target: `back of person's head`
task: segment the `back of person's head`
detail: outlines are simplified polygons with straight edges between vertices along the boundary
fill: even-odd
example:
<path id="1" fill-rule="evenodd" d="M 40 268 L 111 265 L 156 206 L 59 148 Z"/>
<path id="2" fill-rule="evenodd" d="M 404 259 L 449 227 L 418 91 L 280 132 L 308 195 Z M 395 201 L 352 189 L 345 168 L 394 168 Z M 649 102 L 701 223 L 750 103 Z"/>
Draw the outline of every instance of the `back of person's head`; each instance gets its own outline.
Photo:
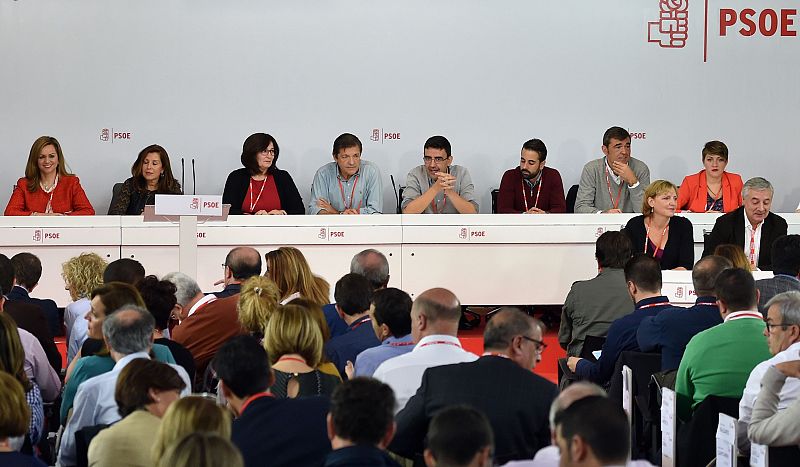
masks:
<path id="1" fill-rule="evenodd" d="M 431 149 L 444 150 L 447 157 L 451 157 L 451 144 L 447 138 L 440 135 L 429 137 L 426 141 L 423 149 Z"/>
<path id="2" fill-rule="evenodd" d="M 92 299 L 99 296 L 101 302 L 105 308 L 105 315 L 109 316 L 125 305 L 134 305 L 140 307 L 146 307 L 139 291 L 132 285 L 122 282 L 109 282 L 102 285 L 92 291 L 91 296 Z"/>
<path id="3" fill-rule="evenodd" d="M 795 234 L 779 236 L 773 243 L 771 253 L 773 274 L 784 274 L 794 276 L 800 275 L 800 235 Z"/>
<path id="4" fill-rule="evenodd" d="M 640 290 L 648 292 L 660 292 L 662 287 L 662 274 L 659 262 L 651 256 L 640 254 L 632 258 L 625 264 L 624 271 L 626 282 L 632 282 Z"/>
<path id="5" fill-rule="evenodd" d="M 163 276 L 163 280 L 169 281 L 175 285 L 176 289 L 175 295 L 177 304 L 184 307 L 200 294 L 202 293 L 201 289 L 195 279 L 182 272 L 172 272 Z"/>
<path id="6" fill-rule="evenodd" d="M 155 275 L 149 275 L 144 278 L 138 283 L 137 287 L 148 311 L 153 315 L 156 323 L 156 329 L 163 330 L 168 328 L 170 318 L 177 302 L 175 294 L 177 289 L 175 285 L 171 282 L 166 280 L 159 280 Z"/>
<path id="7" fill-rule="evenodd" d="M 114 395 L 120 416 L 124 417 L 137 410 L 143 409 L 148 405 L 156 402 L 153 397 L 153 393 L 158 393 L 168 391 L 182 391 L 186 385 L 176 370 L 167 364 L 153 360 L 139 358 L 131 361 L 123 368 L 118 377 Z"/>
<path id="8" fill-rule="evenodd" d="M 244 467 L 242 455 L 233 443 L 227 438 L 213 433 L 203 432 L 191 433 L 172 443 L 157 462 L 156 467 Z"/>
<path id="9" fill-rule="evenodd" d="M 230 440 L 232 425 L 232 418 L 229 411 L 215 402 L 207 398 L 199 396 L 187 396 L 173 403 L 167 410 L 160 425 L 152 451 L 154 463 L 156 463 L 161 459 L 168 447 L 185 436 L 194 433 L 202 432 L 215 434 Z"/>
<path id="10" fill-rule="evenodd" d="M 524 313 L 518 309 L 510 307 L 504 307 L 495 313 L 486 325 L 484 332 L 484 345 L 485 349 L 499 350 L 506 349 L 510 346 L 514 337 L 519 336 L 529 336 L 533 328 L 537 325 L 543 333 L 544 329 L 540 321 Z"/>
<path id="11" fill-rule="evenodd" d="M 110 262 L 103 273 L 103 279 L 104 283 L 115 282 L 121 282 L 134 285 L 145 276 L 145 270 L 141 263 L 131 258 L 123 258 Z"/>
<path id="12" fill-rule="evenodd" d="M 322 333 L 323 341 L 326 342 L 330 339 L 330 332 L 325 315 L 321 306 L 317 303 L 301 297 L 302 298 L 296 298 L 290 301 L 287 305 L 295 305 L 304 308 L 312 317 Z"/>
<path id="13" fill-rule="evenodd" d="M 238 318 L 241 325 L 251 333 L 256 334 L 263 334 L 270 316 L 278 306 L 281 296 L 277 286 L 268 278 L 264 276 L 253 276 L 242 283 L 237 306 Z"/>
<path id="14" fill-rule="evenodd" d="M 6 256 L 0 253 L 0 295 L 5 295 L 9 293 L 13 287 L 14 277 L 14 269 L 10 259 Z"/>
<path id="15" fill-rule="evenodd" d="M 227 341 L 218 351 L 215 355 L 212 366 L 218 377 L 232 394 L 239 398 L 243 399 L 254 394 L 265 391 L 270 385 L 271 366 L 267 352 L 257 340 L 250 336 L 243 335 L 235 337 Z"/>
<path id="16" fill-rule="evenodd" d="M 359 274 L 350 273 L 345 275 L 337 281 L 334 292 L 334 296 L 337 305 L 346 315 L 351 316 L 357 315 L 366 311 L 369 309 L 373 291 L 371 286 L 365 277 Z"/>
<path id="17" fill-rule="evenodd" d="M 327 281 L 314 275 L 305 257 L 299 249 L 292 247 L 281 247 L 268 253 L 264 256 L 268 267 L 265 275 L 271 279 L 277 286 L 281 294 L 281 299 L 284 299 L 295 293 L 299 293 L 303 297 L 315 302 L 322 306 L 329 303 L 330 287 Z"/>
<path id="18" fill-rule="evenodd" d="M 374 307 L 373 318 L 378 326 L 385 324 L 391 332 L 393 337 L 400 338 L 411 332 L 411 321 L 410 314 L 412 306 L 412 301 L 409 295 L 405 292 L 396 288 L 388 288 L 375 291 L 372 300 L 372 306 Z"/>
<path id="19" fill-rule="evenodd" d="M 557 416 L 565 409 L 574 402 L 583 398 L 591 396 L 607 397 L 606 391 L 601 387 L 594 383 L 583 380 L 571 384 L 561 391 L 551 404 L 549 415 L 549 421 L 551 430 L 555 430 L 556 426 L 555 421 Z"/>
<path id="20" fill-rule="evenodd" d="M 619 404 L 605 397 L 588 396 L 574 402 L 556 417 L 557 441 L 562 455 L 562 465 L 573 465 L 573 463 L 584 463 L 593 456 L 599 465 L 625 465 L 630 452 L 630 430 L 627 416 Z"/>
<path id="21" fill-rule="evenodd" d="M 125 305 L 105 319 L 102 326 L 103 335 L 109 347 L 115 351 L 124 355 L 148 351 L 152 345 L 155 320 L 151 314 L 144 308 L 133 305 Z"/>
<path id="22" fill-rule="evenodd" d="M 733 267 L 743 269 L 747 271 L 751 271 L 752 267 L 741 246 L 730 244 L 722 244 L 715 247 L 713 254 L 719 256 L 726 258 L 733 263 Z"/>
<path id="23" fill-rule="evenodd" d="M 262 267 L 260 254 L 254 249 L 250 247 L 237 247 L 229 251 L 224 264 L 229 268 L 234 279 L 239 281 L 243 281 L 253 276 L 260 275 Z"/>
<path id="24" fill-rule="evenodd" d="M 428 466 L 447 467 L 468 467 L 474 465 L 475 457 L 487 457 L 479 465 L 492 465 L 485 460 L 491 461 L 494 442 L 492 428 L 486 416 L 481 412 L 469 406 L 451 406 L 437 412 L 429 424 L 427 435 L 427 448 L 425 452 L 425 460 Z"/>
<path id="25" fill-rule="evenodd" d="M 0 370 L 0 440 L 15 437 L 23 436 L 28 432 L 30 420 L 30 410 L 29 405 L 26 400 L 26 391 L 17 379 L 4 371 Z"/>
<path id="26" fill-rule="evenodd" d="M 71 258 L 62 264 L 62 276 L 70 292 L 71 297 L 74 301 L 83 298 L 88 298 L 93 290 L 103 284 L 103 275 L 107 265 L 106 261 L 101 257 L 95 253 L 83 253 L 79 255 Z"/>
<path id="27" fill-rule="evenodd" d="M 282 356 L 290 354 L 298 354 L 304 359 L 307 365 L 313 368 L 317 367 L 322 359 L 323 344 L 324 344 L 322 333 L 316 321 L 306 309 L 300 306 L 288 304 L 277 308 L 270 318 L 265 331 L 264 345 L 273 364 Z"/>
<path id="28" fill-rule="evenodd" d="M 595 256 L 601 268 L 609 268 L 622 269 L 631 258 L 632 254 L 632 245 L 628 236 L 624 232 L 618 231 L 606 231 L 596 240 L 596 247 Z"/>
<path id="29" fill-rule="evenodd" d="M 387 287 L 389 279 L 389 264 L 387 259 L 384 254 L 377 250 L 373 249 L 366 249 L 355 255 L 352 259 L 349 272 L 363 275 L 370 283 L 373 289 L 376 290 Z"/>
<path id="30" fill-rule="evenodd" d="M 394 393 L 390 386 L 371 378 L 357 377 L 352 379 L 345 381 L 334 390 L 331 399 L 329 423 L 338 437 L 358 445 L 367 445 L 376 446 L 383 442 L 388 442 L 385 438 L 394 432 L 394 409 L 396 403 Z"/>
<path id="31" fill-rule="evenodd" d="M 752 273 L 740 268 L 733 268 L 722 271 L 718 276 L 715 285 L 715 294 L 718 300 L 725 303 L 727 309 L 732 312 L 739 311 L 752 310 L 756 309 L 758 299 L 758 295 Z"/>
<path id="32" fill-rule="evenodd" d="M 450 322 L 458 322 L 461 317 L 461 304 L 457 297 L 449 290 L 442 288 L 435 288 L 424 291 L 413 301 L 412 310 L 417 310 L 419 314 L 424 315 L 428 321 L 433 322 L 441 321 Z"/>
<path id="33" fill-rule="evenodd" d="M 693 286 L 697 295 L 713 295 L 714 288 L 717 278 L 722 271 L 734 267 L 732 262 L 728 259 L 724 257 L 716 255 L 709 255 L 696 262 L 692 269 L 692 276 Z"/>
<path id="34" fill-rule="evenodd" d="M 765 305 L 765 310 L 769 310 L 773 306 L 777 306 L 780 314 L 780 319 L 779 323 L 773 322 L 769 324 L 782 324 L 783 329 L 790 325 L 800 325 L 800 292 L 795 290 L 783 292 L 772 297 Z"/>
<path id="35" fill-rule="evenodd" d="M 23 252 L 15 255 L 10 259 L 13 265 L 16 283 L 29 290 L 35 287 L 38 283 L 42 274 L 42 264 L 39 258 L 34 254 L 27 252 Z"/>
<path id="36" fill-rule="evenodd" d="M 25 352 L 20 340 L 18 328 L 13 319 L 6 313 L 0 312 L 0 371 L 5 372 L 13 376 L 22 384 L 25 391 L 28 391 L 31 387 L 31 383 L 25 371 Z"/>

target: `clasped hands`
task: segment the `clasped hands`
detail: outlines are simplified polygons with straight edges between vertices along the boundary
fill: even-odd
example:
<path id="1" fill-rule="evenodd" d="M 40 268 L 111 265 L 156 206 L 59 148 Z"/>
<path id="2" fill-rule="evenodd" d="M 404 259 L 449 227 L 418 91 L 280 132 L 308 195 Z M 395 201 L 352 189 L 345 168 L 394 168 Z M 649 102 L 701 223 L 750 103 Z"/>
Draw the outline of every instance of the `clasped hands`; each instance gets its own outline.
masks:
<path id="1" fill-rule="evenodd" d="M 335 209 L 329 202 L 329 201 L 323 198 L 319 198 L 317 202 L 317 207 L 318 207 L 327 212 L 333 214 L 360 214 L 358 209 L 350 208 L 340 212 Z"/>
<path id="2" fill-rule="evenodd" d="M 436 182 L 430 187 L 438 192 L 437 193 L 444 190 L 446 194 L 450 190 L 454 189 L 454 186 L 456 181 L 456 177 L 448 173 L 444 172 L 436 172 Z"/>

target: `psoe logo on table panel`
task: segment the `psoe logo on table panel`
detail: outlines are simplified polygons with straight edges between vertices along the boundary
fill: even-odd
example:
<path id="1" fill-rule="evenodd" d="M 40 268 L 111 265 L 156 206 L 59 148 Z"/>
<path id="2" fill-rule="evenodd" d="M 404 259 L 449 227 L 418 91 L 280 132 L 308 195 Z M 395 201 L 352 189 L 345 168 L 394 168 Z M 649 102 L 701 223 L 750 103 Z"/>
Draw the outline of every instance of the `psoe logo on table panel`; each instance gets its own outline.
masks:
<path id="1" fill-rule="evenodd" d="M 662 48 L 668 48 L 672 49 L 685 47 L 688 39 L 688 19 L 689 9 L 688 0 L 658 0 L 659 9 L 657 21 L 648 21 L 648 42 L 652 43 L 656 43 Z"/>
<path id="2" fill-rule="evenodd" d="M 101 142 L 110 142 L 112 143 L 117 140 L 130 141 L 133 139 L 132 132 L 128 131 L 124 131 L 116 130 L 113 128 L 103 128 L 100 130 L 100 134 L 99 138 Z"/>

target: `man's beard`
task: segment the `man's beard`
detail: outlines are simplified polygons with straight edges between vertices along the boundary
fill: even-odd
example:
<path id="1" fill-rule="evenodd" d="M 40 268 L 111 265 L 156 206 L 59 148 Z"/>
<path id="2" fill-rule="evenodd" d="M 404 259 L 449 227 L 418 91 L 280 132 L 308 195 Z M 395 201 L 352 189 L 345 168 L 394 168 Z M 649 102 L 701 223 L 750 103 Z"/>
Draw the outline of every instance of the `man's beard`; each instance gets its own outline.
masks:
<path id="1" fill-rule="evenodd" d="M 530 180 L 536 178 L 539 174 L 539 172 L 538 172 L 534 174 L 526 170 L 522 169 L 521 168 L 521 173 L 523 178 L 527 180 Z"/>

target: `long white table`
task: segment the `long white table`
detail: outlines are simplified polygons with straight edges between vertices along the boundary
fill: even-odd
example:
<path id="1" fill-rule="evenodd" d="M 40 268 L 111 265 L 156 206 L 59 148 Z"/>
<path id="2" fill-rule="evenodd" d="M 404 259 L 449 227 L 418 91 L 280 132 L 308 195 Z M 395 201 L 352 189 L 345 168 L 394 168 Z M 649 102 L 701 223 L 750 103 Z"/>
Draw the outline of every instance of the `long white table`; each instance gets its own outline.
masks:
<path id="1" fill-rule="evenodd" d="M 386 255 L 390 263 L 390 286 L 402 288 L 414 296 L 431 287 L 445 287 L 454 291 L 465 305 L 561 304 L 573 281 L 588 279 L 596 274 L 595 241 L 604 231 L 620 229 L 632 215 L 567 214 L 534 216 L 476 214 L 471 215 L 273 216 L 232 216 L 228 221 L 201 223 L 198 227 L 198 282 L 205 291 L 215 290 L 213 283 L 221 277 L 225 255 L 234 246 L 247 245 L 257 248 L 262 254 L 283 245 L 295 246 L 305 254 L 313 270 L 333 284 L 348 271 L 352 255 L 366 248 L 376 248 Z M 0 253 L 10 256 L 21 251 L 29 251 L 41 257 L 44 268 L 40 286 L 32 295 L 53 298 L 62 306 L 69 302 L 61 277 L 61 263 L 83 251 L 94 251 L 110 261 L 124 256 L 139 260 L 148 272 L 159 276 L 178 268 L 178 223 L 161 222 L 145 223 L 140 216 L 94 216 L 90 217 L 0 217 Z M 693 303 L 690 272 L 664 271 L 664 290 L 675 303 Z M 695 257 L 699 259 L 702 249 L 703 232 L 710 232 L 717 214 L 686 214 L 694 225 Z M 789 233 L 800 233 L 800 214 L 782 214 L 789 223 Z"/>

